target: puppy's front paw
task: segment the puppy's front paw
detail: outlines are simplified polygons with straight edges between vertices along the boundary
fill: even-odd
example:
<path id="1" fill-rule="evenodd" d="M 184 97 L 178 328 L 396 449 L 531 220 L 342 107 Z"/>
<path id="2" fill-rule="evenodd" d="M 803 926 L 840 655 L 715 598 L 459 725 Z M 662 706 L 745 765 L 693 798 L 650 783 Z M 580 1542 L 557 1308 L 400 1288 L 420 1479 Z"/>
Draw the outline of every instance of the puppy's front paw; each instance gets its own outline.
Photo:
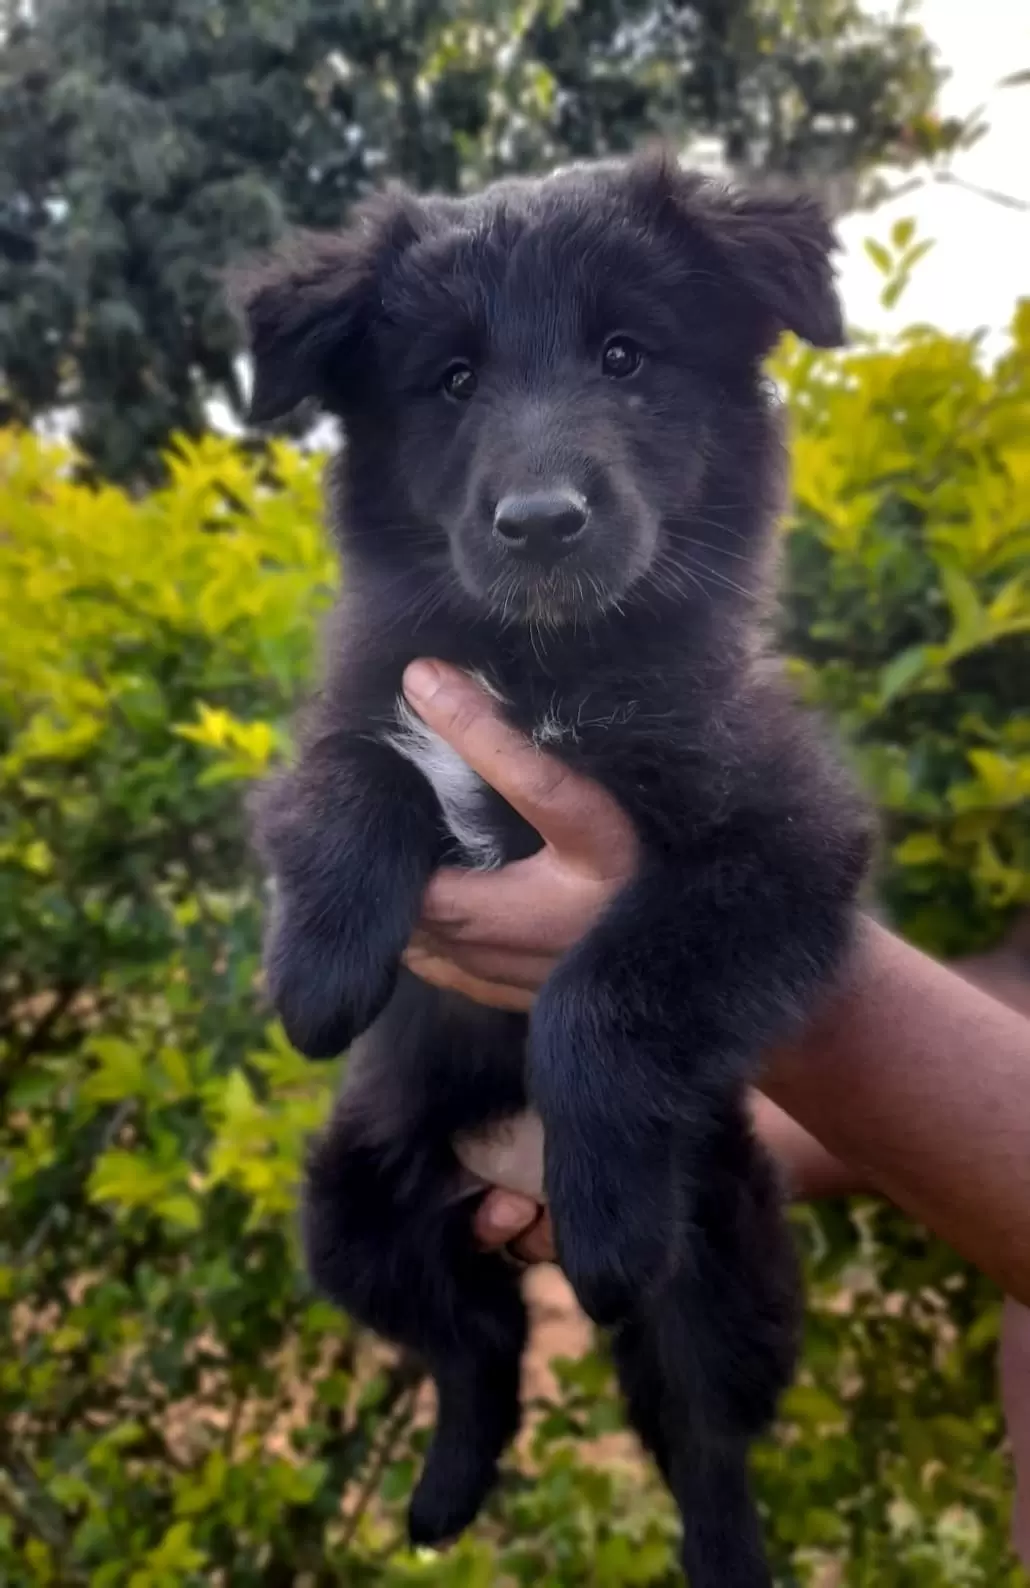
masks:
<path id="1" fill-rule="evenodd" d="M 291 1044 L 310 1059 L 330 1059 L 344 1052 L 378 1017 L 391 996 L 400 965 L 394 956 L 377 952 L 369 940 L 356 944 L 341 918 L 331 915 L 314 925 L 280 900 L 274 912 L 265 948 L 266 988 Z"/>

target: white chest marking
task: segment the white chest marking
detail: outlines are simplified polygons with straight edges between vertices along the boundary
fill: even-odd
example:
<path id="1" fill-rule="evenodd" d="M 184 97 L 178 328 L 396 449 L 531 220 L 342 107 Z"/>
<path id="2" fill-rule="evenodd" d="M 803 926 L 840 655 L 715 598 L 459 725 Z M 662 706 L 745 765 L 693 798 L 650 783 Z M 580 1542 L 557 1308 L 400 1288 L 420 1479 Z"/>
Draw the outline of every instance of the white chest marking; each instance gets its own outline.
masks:
<path id="1" fill-rule="evenodd" d="M 423 722 L 401 696 L 396 703 L 397 730 L 384 736 L 386 742 L 420 771 L 433 788 L 448 829 L 461 851 L 466 864 L 476 870 L 495 869 L 503 863 L 503 853 L 497 836 L 489 826 L 485 785 L 481 779 L 446 742 Z"/>
<path id="2" fill-rule="evenodd" d="M 459 848 L 466 866 L 482 871 L 502 866 L 504 858 L 501 841 L 490 825 L 485 783 L 460 757 L 456 751 L 422 721 L 401 695 L 395 703 L 396 729 L 383 735 L 384 741 L 417 768 L 433 787 L 448 829 Z M 566 722 L 553 704 L 533 730 L 532 741 L 541 751 L 578 735 L 579 724 Z M 503 703 L 503 698 L 489 680 L 477 673 L 472 675 L 485 690 Z"/>

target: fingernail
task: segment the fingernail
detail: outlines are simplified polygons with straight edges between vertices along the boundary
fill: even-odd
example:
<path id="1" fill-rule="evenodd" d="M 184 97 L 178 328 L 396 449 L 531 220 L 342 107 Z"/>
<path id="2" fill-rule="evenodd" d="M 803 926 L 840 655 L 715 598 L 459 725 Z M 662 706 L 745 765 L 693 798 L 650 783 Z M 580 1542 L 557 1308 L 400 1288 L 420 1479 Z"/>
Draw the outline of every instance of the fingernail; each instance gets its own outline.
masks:
<path id="1" fill-rule="evenodd" d="M 507 1238 L 522 1231 L 528 1220 L 532 1218 L 532 1209 L 522 1197 L 495 1190 L 485 1203 L 481 1215 L 481 1226 L 484 1232 L 498 1238 Z"/>
<path id="2" fill-rule="evenodd" d="M 403 676 L 403 687 L 406 698 L 414 705 L 429 703 L 437 693 L 443 681 L 441 670 L 433 663 L 421 659 L 410 664 L 406 669 Z"/>

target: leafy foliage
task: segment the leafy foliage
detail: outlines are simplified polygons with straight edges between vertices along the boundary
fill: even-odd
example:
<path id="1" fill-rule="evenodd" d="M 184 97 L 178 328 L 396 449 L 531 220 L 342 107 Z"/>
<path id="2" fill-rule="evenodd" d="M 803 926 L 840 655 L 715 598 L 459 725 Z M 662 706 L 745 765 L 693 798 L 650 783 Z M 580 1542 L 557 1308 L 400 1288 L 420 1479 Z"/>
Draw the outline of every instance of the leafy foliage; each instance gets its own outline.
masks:
<path id="1" fill-rule="evenodd" d="M 1015 312 L 1010 346 L 991 368 L 985 368 L 977 338 L 951 338 L 925 326 L 912 327 L 889 349 L 862 340 L 849 356 L 827 359 L 801 351 L 781 368 L 794 415 L 793 476 L 797 512 L 787 542 L 789 603 L 786 642 L 812 700 L 830 710 L 856 749 L 865 781 L 879 799 L 892 849 L 884 889 L 891 912 L 909 935 L 937 954 L 971 952 L 996 938 L 1000 922 L 1030 903 L 1030 382 L 1030 300 Z M 919 248 L 904 222 L 884 254 L 886 299 L 899 295 Z"/>
<path id="2" fill-rule="evenodd" d="M 651 132 L 720 134 L 735 164 L 776 170 L 863 173 L 884 156 L 906 163 L 952 145 L 962 129 L 932 117 L 939 71 L 924 36 L 910 21 L 873 22 L 855 0 L 736 0 L 718 5 L 666 5 L 654 0 L 349 0 L 234 0 L 38 0 L 31 6 L 0 0 L 0 412 L 26 422 L 59 406 L 73 415 L 77 443 L 97 473 L 121 481 L 153 480 L 172 431 L 201 432 L 207 399 L 216 394 L 241 414 L 236 332 L 219 295 L 217 273 L 233 256 L 266 246 L 287 223 L 336 226 L 352 200 L 387 172 L 423 187 L 458 188 L 468 180 L 626 148 Z"/>
<path id="3" fill-rule="evenodd" d="M 325 1110 L 334 1074 L 300 1062 L 265 1018 L 256 981 L 260 892 L 244 848 L 239 793 L 283 749 L 286 714 L 309 674 L 314 616 L 327 602 L 334 572 L 318 524 L 318 465 L 282 444 L 258 459 L 217 440 L 178 444 L 164 488 L 140 499 L 74 482 L 67 453 L 0 432 L 0 1287 L 0 1576 L 14 1588 L 204 1588 L 210 1583 L 498 1588 L 676 1584 L 672 1517 L 643 1466 L 599 1462 L 588 1444 L 619 1424 L 603 1355 L 565 1364 L 487 1518 L 448 1555 L 411 1555 L 400 1543 L 400 1510 L 424 1434 L 425 1408 L 415 1374 L 304 1289 L 292 1213 L 301 1141 Z M 959 950 L 990 938 L 1030 887 L 1026 649 L 1030 620 L 1029 310 L 1022 308 L 1006 355 L 985 370 L 970 344 L 916 329 L 891 348 L 863 345 L 841 357 L 787 352 L 780 367 L 794 414 L 798 504 L 787 535 L 790 640 L 803 686 L 836 715 L 889 815 L 884 895 L 904 928 L 937 949 Z M 812 1287 L 806 1367 L 757 1466 L 781 1583 L 886 1588 L 1013 1588 L 1020 1579 L 1007 1551 L 1007 1471 L 992 1384 L 998 1301 L 948 1253 L 886 1209 L 862 1206 L 799 1213 Z"/>

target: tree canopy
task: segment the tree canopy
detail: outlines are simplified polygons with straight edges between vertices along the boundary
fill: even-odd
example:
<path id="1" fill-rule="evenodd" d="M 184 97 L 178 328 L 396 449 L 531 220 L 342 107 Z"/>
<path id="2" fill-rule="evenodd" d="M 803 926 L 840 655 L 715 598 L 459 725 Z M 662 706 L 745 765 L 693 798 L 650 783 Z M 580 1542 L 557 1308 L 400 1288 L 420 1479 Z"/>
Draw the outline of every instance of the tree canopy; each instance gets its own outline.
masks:
<path id="1" fill-rule="evenodd" d="M 269 244 L 287 223 L 338 225 L 352 200 L 389 173 L 423 187 L 454 189 L 491 174 L 627 149 L 646 136 L 718 135 L 735 167 L 835 176 L 866 173 L 883 159 L 911 160 L 955 141 L 959 129 L 933 118 L 940 75 L 930 44 L 910 19 L 871 20 L 854 0 L 383 0 L 34 0 L 0 0 L 0 417 L 26 421 L 67 408 L 76 439 L 97 473 L 128 482 L 152 477 L 171 432 L 201 430 L 208 397 L 220 394 L 238 414 L 237 335 L 219 289 L 219 272 L 233 257 Z"/>

